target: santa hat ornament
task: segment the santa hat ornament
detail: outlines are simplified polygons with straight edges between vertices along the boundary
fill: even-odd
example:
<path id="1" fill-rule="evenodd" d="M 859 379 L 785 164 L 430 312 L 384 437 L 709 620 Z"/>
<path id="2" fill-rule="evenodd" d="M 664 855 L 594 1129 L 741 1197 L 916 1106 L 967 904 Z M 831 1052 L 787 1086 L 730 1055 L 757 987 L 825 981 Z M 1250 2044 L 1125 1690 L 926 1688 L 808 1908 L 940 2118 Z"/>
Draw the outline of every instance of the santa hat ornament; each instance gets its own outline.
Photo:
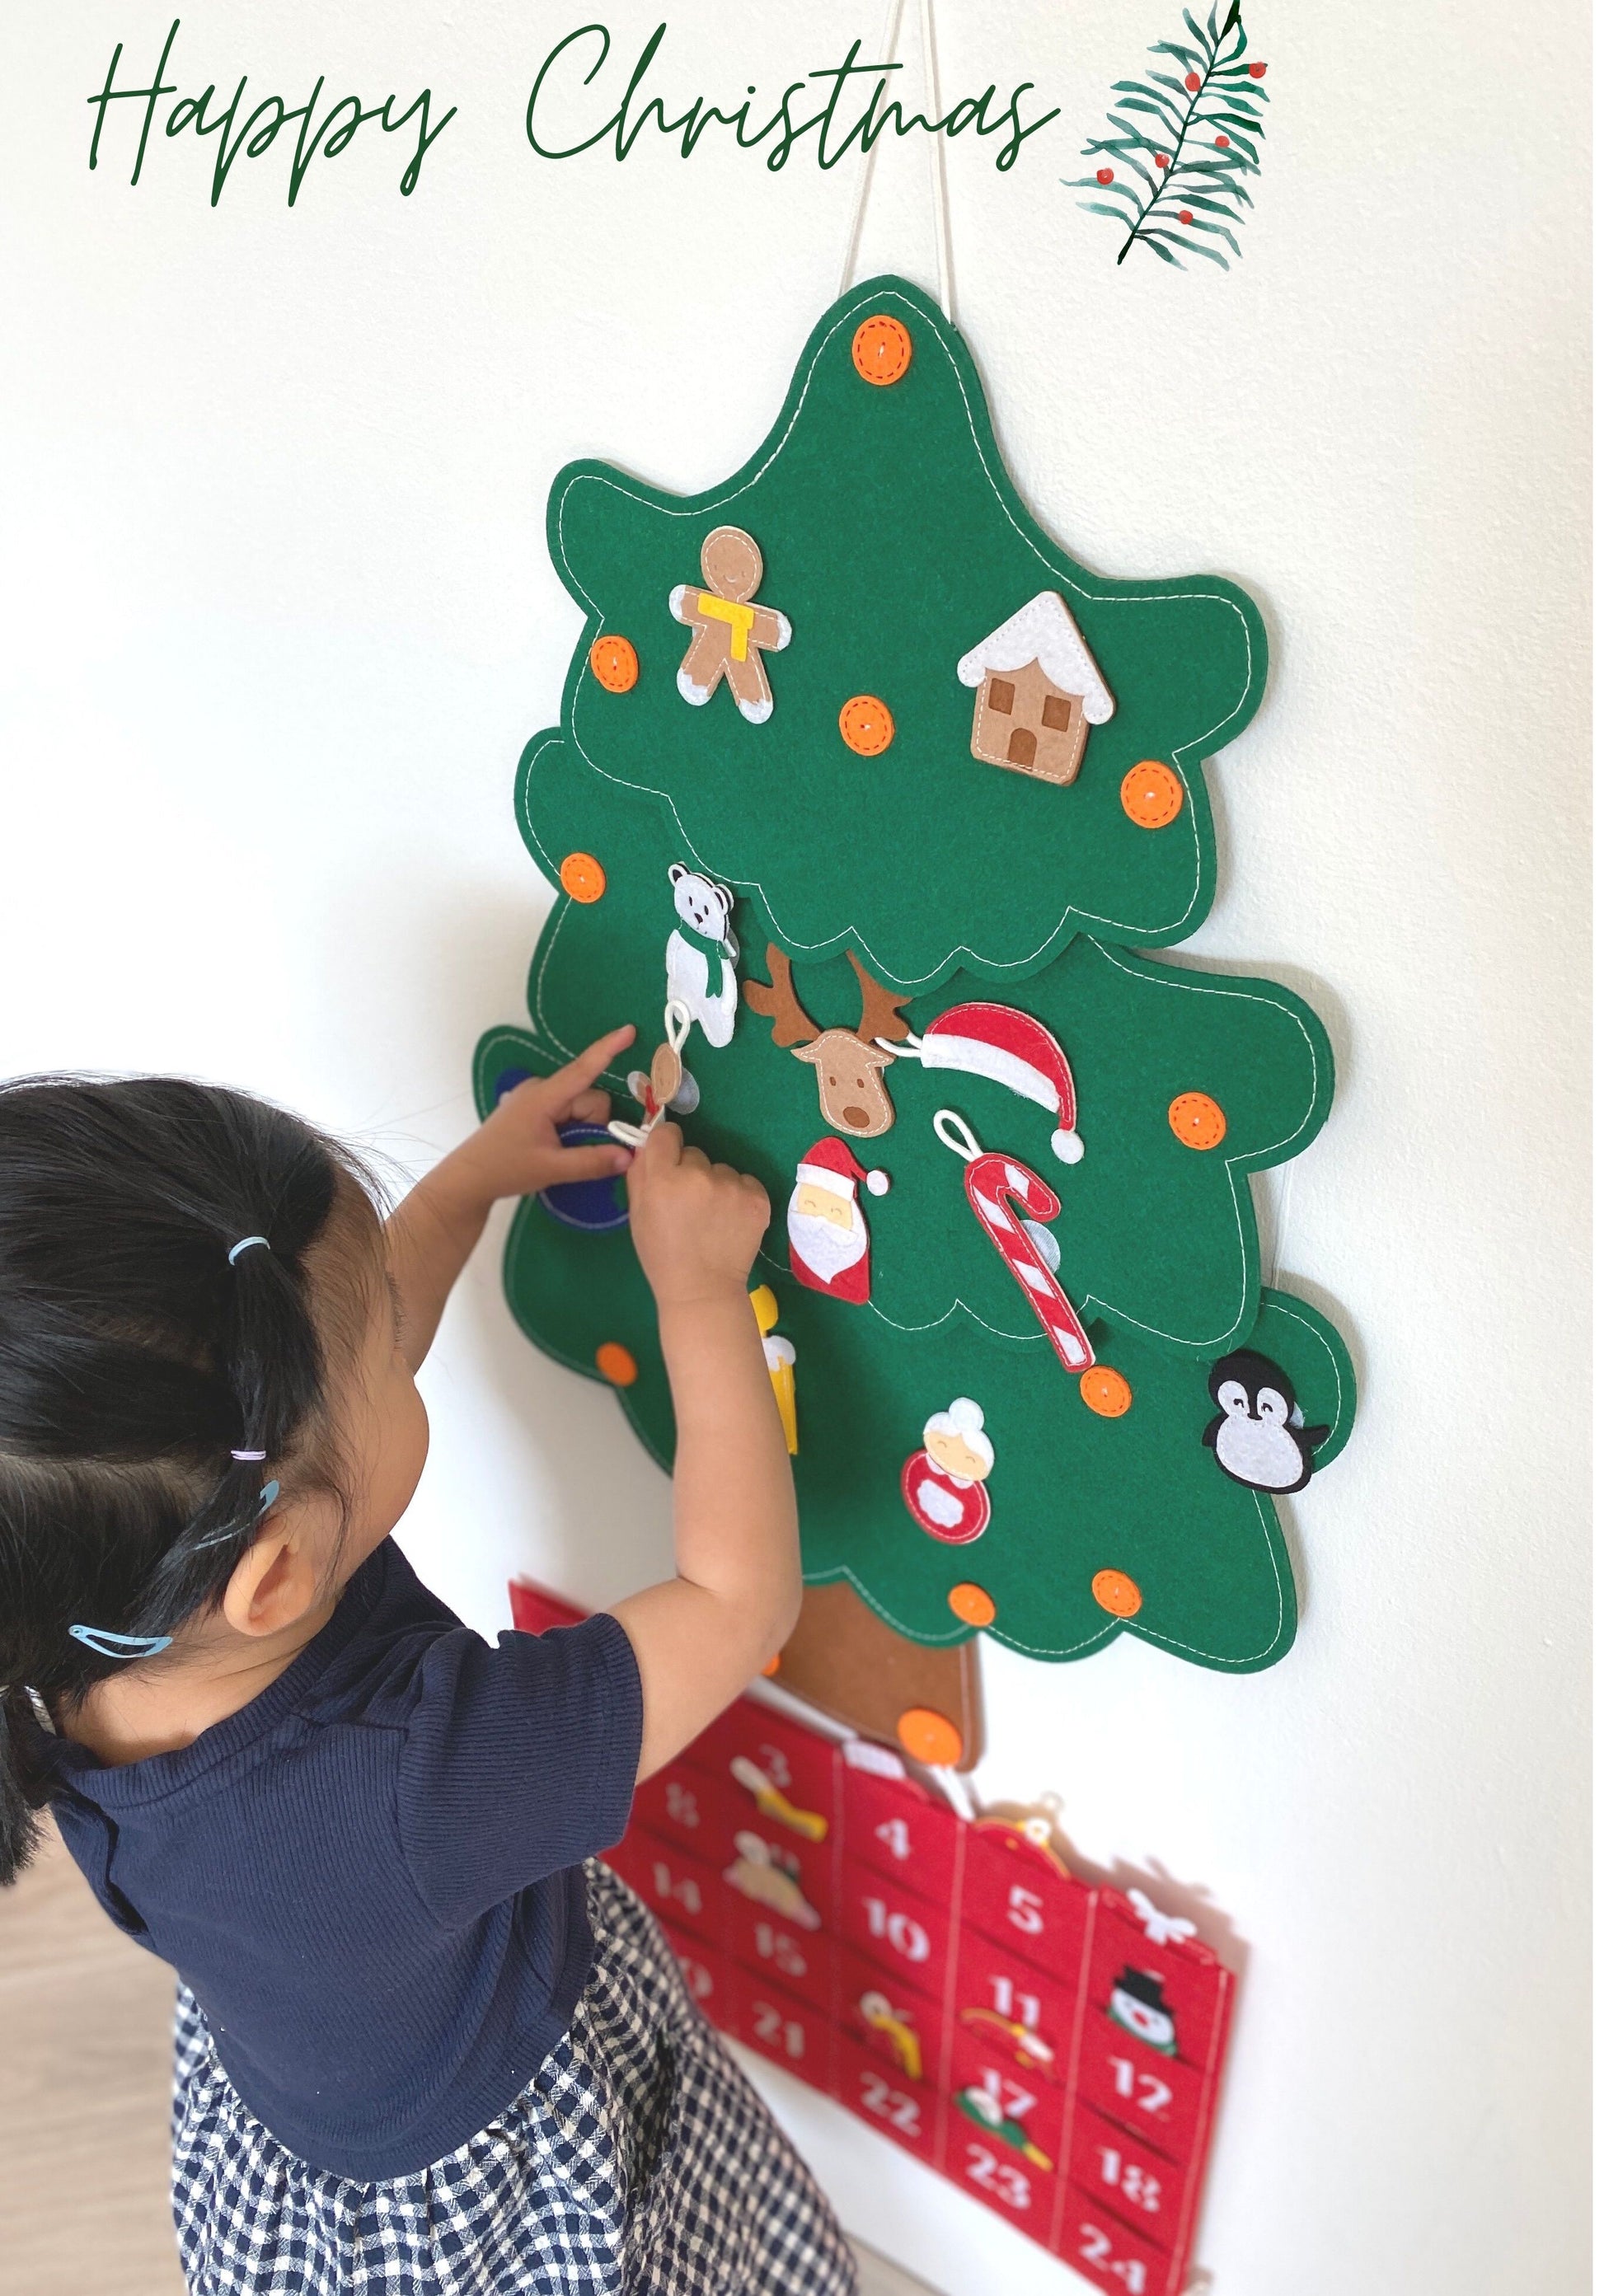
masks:
<path id="1" fill-rule="evenodd" d="M 989 1079 L 1048 1110 L 1057 1119 L 1050 1143 L 1054 1155 L 1065 1163 L 1078 1163 L 1085 1150 L 1075 1128 L 1075 1086 L 1067 1058 L 1052 1033 L 1032 1015 L 999 1004 L 978 1002 L 956 1006 L 938 1017 L 917 1041 L 917 1056 L 925 1068 L 951 1070 Z"/>
<path id="2" fill-rule="evenodd" d="M 860 1182 L 872 1195 L 884 1195 L 890 1185 L 889 1175 L 879 1168 L 865 1170 L 843 1139 L 827 1136 L 818 1141 L 796 1168 L 796 1184 L 821 1187 L 850 1200 Z"/>

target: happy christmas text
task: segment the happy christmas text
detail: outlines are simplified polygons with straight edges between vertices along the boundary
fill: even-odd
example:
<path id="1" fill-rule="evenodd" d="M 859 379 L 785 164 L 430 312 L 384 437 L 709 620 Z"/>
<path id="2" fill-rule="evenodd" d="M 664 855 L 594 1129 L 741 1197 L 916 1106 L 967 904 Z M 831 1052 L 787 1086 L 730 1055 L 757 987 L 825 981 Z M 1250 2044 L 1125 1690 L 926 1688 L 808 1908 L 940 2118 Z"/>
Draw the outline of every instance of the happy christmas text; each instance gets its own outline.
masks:
<path id="1" fill-rule="evenodd" d="M 1059 107 L 1029 113 L 1033 81 L 1020 82 L 1005 99 L 995 84 L 959 98 L 934 119 L 887 93 L 900 64 L 862 61 L 862 40 L 853 39 L 841 61 L 795 78 L 771 102 L 748 82 L 743 100 L 727 109 L 704 95 L 662 92 L 666 22 L 651 33 L 627 70 L 605 24 L 592 21 L 558 39 L 536 70 L 524 109 L 526 144 L 543 160 L 567 160 L 597 150 L 621 162 L 662 137 L 686 160 L 728 137 L 742 152 L 761 152 L 769 171 L 778 173 L 796 152 L 827 171 L 855 152 L 866 155 L 888 128 L 899 138 L 916 132 L 994 140 L 994 164 L 999 172 L 1010 171 L 1026 141 L 1059 115 Z M 174 18 L 152 78 L 126 64 L 124 43 L 116 44 L 101 88 L 86 99 L 94 116 L 87 165 L 98 168 L 112 122 L 126 122 L 132 155 L 130 184 L 141 182 L 153 139 L 213 138 L 210 203 L 218 205 L 237 162 L 276 156 L 287 163 L 286 203 L 294 206 L 315 160 L 337 159 L 362 135 L 365 145 L 399 134 L 405 158 L 398 185 L 404 197 L 416 190 L 425 160 L 458 107 L 439 110 L 433 90 L 426 87 L 406 102 L 395 92 L 370 103 L 355 93 L 332 95 L 321 73 L 302 101 L 255 94 L 246 73 L 225 94 L 217 81 L 189 85 L 174 61 L 182 20 Z"/>

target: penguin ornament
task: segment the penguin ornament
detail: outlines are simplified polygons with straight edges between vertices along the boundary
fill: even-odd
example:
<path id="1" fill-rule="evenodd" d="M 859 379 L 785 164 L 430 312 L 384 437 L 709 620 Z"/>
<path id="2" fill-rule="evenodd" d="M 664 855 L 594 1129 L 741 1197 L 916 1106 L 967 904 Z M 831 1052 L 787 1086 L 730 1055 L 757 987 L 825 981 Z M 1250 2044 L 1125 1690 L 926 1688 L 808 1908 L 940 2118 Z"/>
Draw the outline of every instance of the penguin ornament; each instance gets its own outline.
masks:
<path id="1" fill-rule="evenodd" d="M 1211 1369 L 1207 1384 L 1218 1413 L 1203 1432 L 1203 1445 L 1213 1451 L 1218 1465 L 1229 1478 L 1248 1487 L 1274 1493 L 1294 1493 L 1307 1485 L 1314 1468 L 1313 1452 L 1331 1432 L 1328 1426 L 1305 1426 L 1289 1376 L 1270 1358 L 1252 1349 L 1239 1349 L 1219 1359 Z"/>

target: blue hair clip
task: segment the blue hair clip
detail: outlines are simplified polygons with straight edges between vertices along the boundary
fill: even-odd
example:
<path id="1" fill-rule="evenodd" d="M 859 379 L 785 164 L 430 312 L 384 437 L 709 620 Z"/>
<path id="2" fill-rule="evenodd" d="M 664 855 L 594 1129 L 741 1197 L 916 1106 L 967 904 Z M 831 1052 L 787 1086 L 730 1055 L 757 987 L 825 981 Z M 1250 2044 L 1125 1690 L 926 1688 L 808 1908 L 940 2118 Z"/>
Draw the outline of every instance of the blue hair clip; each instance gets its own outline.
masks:
<path id="1" fill-rule="evenodd" d="M 133 1660 L 154 1655 L 171 1645 L 171 1636 L 128 1636 L 75 1622 L 70 1625 L 68 1631 L 71 1637 L 97 1654 L 114 1660 Z"/>
<path id="2" fill-rule="evenodd" d="M 272 1250 L 268 1240 L 265 1235 L 254 1234 L 241 1239 L 228 1250 L 227 1259 L 231 1267 L 236 1266 L 239 1257 L 248 1250 L 255 1246 L 259 1246 Z"/>

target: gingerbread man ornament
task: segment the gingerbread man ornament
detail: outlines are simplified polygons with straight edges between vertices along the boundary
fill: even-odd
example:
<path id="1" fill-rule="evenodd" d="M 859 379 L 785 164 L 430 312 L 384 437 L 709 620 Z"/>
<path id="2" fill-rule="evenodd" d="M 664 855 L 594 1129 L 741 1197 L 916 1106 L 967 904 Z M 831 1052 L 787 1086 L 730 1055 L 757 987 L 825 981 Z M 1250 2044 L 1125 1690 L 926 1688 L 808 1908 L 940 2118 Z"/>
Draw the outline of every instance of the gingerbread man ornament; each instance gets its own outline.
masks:
<path id="1" fill-rule="evenodd" d="M 741 529 L 725 525 L 711 531 L 703 543 L 699 562 L 706 589 L 677 585 L 668 599 L 670 613 L 695 633 L 678 674 L 678 687 L 685 701 L 700 708 L 711 699 L 721 680 L 727 680 L 740 712 L 751 724 L 763 724 L 773 712 L 773 698 L 761 659 L 763 650 L 782 650 L 789 644 L 793 630 L 785 614 L 750 603 L 762 579 L 763 560 L 754 539 Z"/>

